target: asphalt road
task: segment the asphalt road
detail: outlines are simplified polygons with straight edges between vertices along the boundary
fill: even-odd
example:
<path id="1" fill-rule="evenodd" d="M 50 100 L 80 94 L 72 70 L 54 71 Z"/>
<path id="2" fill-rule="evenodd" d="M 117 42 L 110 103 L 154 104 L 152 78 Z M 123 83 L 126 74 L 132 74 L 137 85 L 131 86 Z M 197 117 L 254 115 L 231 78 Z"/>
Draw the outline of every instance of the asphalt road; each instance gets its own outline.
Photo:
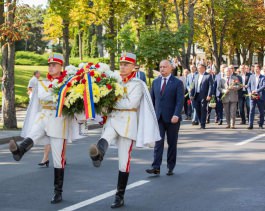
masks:
<path id="1" fill-rule="evenodd" d="M 134 148 L 132 156 L 131 171 L 128 183 L 136 186 L 126 191 L 125 198 L 125 206 L 119 210 L 143 211 L 150 210 L 189 210 L 200 211 L 227 210 L 254 211 L 265 210 L 265 143 L 264 130 L 255 129 L 251 131 L 244 129 L 248 126 L 237 126 L 237 130 L 225 129 L 225 125 L 221 126 L 210 124 L 206 130 L 201 130 L 196 126 L 190 126 L 189 122 L 184 122 L 181 127 L 178 146 L 178 157 L 174 176 L 166 176 L 166 152 L 165 154 L 160 176 L 150 176 L 145 173 L 145 169 L 150 167 L 153 156 L 153 148 L 142 149 Z M 48 168 L 38 168 L 37 163 L 42 159 L 42 147 L 35 147 L 23 157 L 21 162 L 13 161 L 6 145 L 0 145 L 0 211 L 28 210 L 37 211 L 60 210 L 82 202 L 78 210 L 109 210 L 114 198 L 109 191 L 115 190 L 117 181 L 118 168 L 117 157 L 117 149 L 113 147 L 109 148 L 101 167 L 94 168 L 88 156 L 89 145 L 96 142 L 100 135 L 100 129 L 94 129 L 88 138 L 68 145 L 67 152 L 67 161 L 63 197 L 63 202 L 55 205 L 50 205 L 50 200 L 53 194 L 53 169 L 52 165 Z M 248 140 L 257 136 L 256 140 Z M 243 143 L 246 139 L 248 143 Z"/>

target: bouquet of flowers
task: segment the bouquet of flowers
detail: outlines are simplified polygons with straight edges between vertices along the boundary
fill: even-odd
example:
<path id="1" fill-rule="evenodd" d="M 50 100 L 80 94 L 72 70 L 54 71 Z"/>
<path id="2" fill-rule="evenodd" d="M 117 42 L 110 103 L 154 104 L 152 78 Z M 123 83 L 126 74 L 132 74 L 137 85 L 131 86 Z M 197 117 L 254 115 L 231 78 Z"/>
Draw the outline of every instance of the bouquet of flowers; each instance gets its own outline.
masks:
<path id="1" fill-rule="evenodd" d="M 237 88 L 241 88 L 242 86 L 242 85 L 238 79 L 234 79 L 236 80 L 233 80 L 232 85 L 229 87 Z"/>
<path id="2" fill-rule="evenodd" d="M 209 107 L 214 108 L 216 107 L 216 103 L 215 96 L 213 95 L 209 103 Z"/>
<path id="3" fill-rule="evenodd" d="M 232 82 L 232 83 L 228 88 L 228 90 L 233 89 L 238 89 L 242 88 L 242 85 L 238 79 L 234 79 Z M 222 101 L 228 93 L 229 91 L 225 93 L 224 93 L 221 98 Z"/>
<path id="4" fill-rule="evenodd" d="M 255 93 L 251 94 L 247 94 L 243 96 L 248 97 L 249 97 L 253 100 L 260 100 L 260 95 L 259 97 L 258 93 Z"/>
<path id="5" fill-rule="evenodd" d="M 85 118 L 95 118 L 95 113 L 105 115 L 111 111 L 119 98 L 123 96 L 124 90 L 120 82 L 122 81 L 119 73 L 111 71 L 108 65 L 103 63 L 99 63 L 95 65 L 91 63 L 79 65 L 80 69 L 78 69 L 72 66 L 67 67 L 63 74 L 66 76 L 61 80 L 54 80 L 49 88 L 51 88 L 53 93 L 53 100 L 57 103 L 56 116 L 61 116 L 61 115 L 73 117 L 75 113 L 78 114 L 85 113 Z"/>

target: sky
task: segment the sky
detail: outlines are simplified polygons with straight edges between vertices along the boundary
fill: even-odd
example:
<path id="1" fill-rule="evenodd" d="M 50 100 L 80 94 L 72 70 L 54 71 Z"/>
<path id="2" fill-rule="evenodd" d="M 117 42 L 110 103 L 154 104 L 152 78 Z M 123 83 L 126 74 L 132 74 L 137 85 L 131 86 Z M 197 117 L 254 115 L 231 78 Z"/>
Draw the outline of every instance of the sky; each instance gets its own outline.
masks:
<path id="1" fill-rule="evenodd" d="M 45 7 L 47 5 L 47 1 L 49 0 L 18 0 L 19 3 L 22 3 L 27 4 L 31 6 L 36 5 L 34 6 L 43 5 Z"/>

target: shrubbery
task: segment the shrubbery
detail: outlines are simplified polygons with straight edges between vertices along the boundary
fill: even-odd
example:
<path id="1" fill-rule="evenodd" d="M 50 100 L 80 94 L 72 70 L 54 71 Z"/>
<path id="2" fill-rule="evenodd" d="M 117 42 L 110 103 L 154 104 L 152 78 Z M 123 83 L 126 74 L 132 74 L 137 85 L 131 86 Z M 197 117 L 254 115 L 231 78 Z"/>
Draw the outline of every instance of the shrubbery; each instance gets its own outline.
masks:
<path id="1" fill-rule="evenodd" d="M 29 65 L 38 66 L 47 65 L 47 61 L 49 54 L 42 54 L 44 55 L 37 54 L 33 52 L 21 51 L 17 51 L 16 54 L 15 64 L 18 65 Z M 82 61 L 78 58 L 70 58 L 70 64 L 76 66 L 76 67 L 82 62 L 91 62 L 96 63 L 100 62 L 107 63 L 107 64 L 111 61 L 107 58 L 91 58 L 85 57 Z"/>

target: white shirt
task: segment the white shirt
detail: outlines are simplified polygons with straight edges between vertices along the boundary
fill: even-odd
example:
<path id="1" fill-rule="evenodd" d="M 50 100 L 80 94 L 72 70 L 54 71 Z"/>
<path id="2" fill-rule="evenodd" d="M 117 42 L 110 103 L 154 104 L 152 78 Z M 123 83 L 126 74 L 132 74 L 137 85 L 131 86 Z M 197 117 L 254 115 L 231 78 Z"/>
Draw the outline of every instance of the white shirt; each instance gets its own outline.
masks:
<path id="1" fill-rule="evenodd" d="M 256 85 L 255 89 L 256 91 L 258 87 L 259 79 L 260 75 L 255 75 L 256 79 Z"/>
<path id="2" fill-rule="evenodd" d="M 166 85 L 171 75 L 170 75 L 166 77 L 162 77 L 164 76 L 160 77 L 162 78 L 161 80 L 161 84 L 160 91 L 162 89 L 164 81 L 164 78 L 166 78 Z"/>
<path id="3" fill-rule="evenodd" d="M 198 82 L 197 93 L 201 92 L 200 91 L 200 87 L 204 74 L 205 73 L 201 74 L 203 75 L 199 74 Z"/>
<path id="4" fill-rule="evenodd" d="M 246 77 L 246 75 L 244 74 L 241 75 L 242 79 L 242 84 L 245 85 Z M 244 86 L 242 90 L 245 91 L 246 90 Z"/>
<path id="5" fill-rule="evenodd" d="M 136 77 L 140 79 L 140 72 L 138 70 L 136 73 Z"/>
<path id="6" fill-rule="evenodd" d="M 38 83 L 38 79 L 34 76 L 30 79 L 28 86 L 28 88 L 35 88 L 36 87 Z"/>

